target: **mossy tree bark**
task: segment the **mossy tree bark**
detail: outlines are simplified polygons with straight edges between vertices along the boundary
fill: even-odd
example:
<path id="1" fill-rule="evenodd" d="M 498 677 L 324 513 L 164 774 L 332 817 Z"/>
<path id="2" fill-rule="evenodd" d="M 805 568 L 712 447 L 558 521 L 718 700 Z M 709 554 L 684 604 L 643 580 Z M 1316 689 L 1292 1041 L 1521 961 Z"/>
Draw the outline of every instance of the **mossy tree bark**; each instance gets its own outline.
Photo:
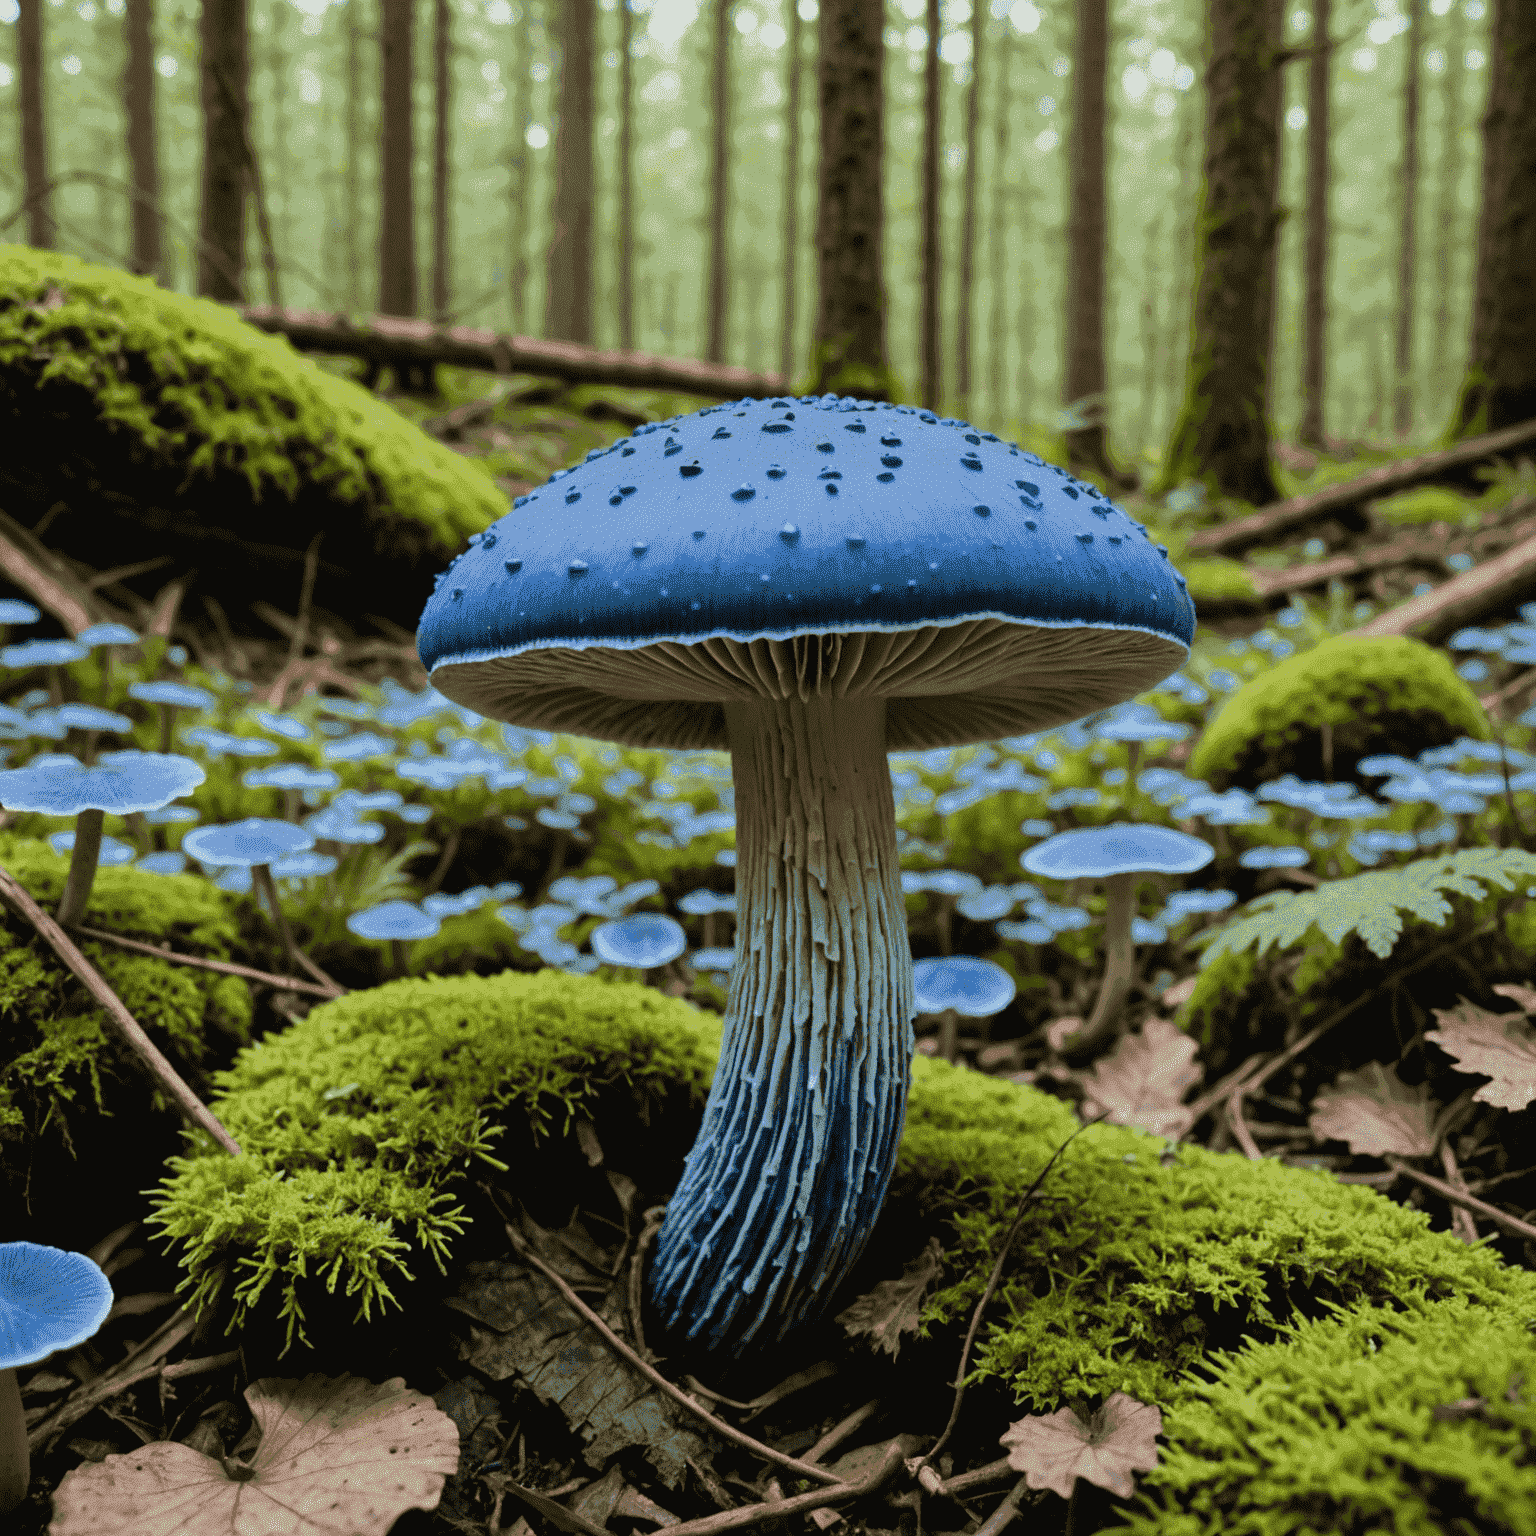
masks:
<path id="1" fill-rule="evenodd" d="M 819 303 L 808 382 L 794 392 L 856 394 L 868 399 L 898 401 L 901 393 L 887 358 L 885 289 L 883 279 L 883 118 L 884 0 L 823 0 L 818 13 L 818 79 L 820 142 L 817 230 Z"/>
<path id="2" fill-rule="evenodd" d="M 913 1045 L 914 994 L 886 744 L 885 699 L 812 697 L 726 703 L 738 828 L 738 964 L 732 969 L 721 1053 L 699 1133 L 660 1230 L 650 1281 L 652 1298 L 668 1326 L 732 1354 L 758 1337 L 765 1344 L 822 1311 L 865 1247 L 886 1193 L 904 1120 Z"/>
<path id="3" fill-rule="evenodd" d="M 1489 95 L 1483 122 L 1484 155 L 1470 360 L 1451 431 L 1452 439 L 1496 430 L 1536 416 L 1536 223 L 1536 6 L 1529 0 L 1492 0 Z"/>
<path id="4" fill-rule="evenodd" d="M 1269 358 L 1273 325 L 1278 179 L 1282 95 L 1280 74 L 1281 12 L 1279 0 L 1209 0 L 1204 178 L 1197 230 L 1196 279 L 1190 354 L 1186 366 L 1184 395 L 1154 493 L 1161 494 L 1185 480 L 1201 480 L 1218 494 L 1260 505 L 1280 498 L 1270 462 L 1268 410 Z"/>

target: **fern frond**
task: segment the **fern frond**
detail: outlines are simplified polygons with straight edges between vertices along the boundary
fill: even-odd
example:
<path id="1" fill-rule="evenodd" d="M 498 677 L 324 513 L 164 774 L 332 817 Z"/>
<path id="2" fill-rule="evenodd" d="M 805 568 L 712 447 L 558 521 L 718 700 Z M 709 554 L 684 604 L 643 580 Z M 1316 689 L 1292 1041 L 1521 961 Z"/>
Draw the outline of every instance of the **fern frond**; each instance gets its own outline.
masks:
<path id="1" fill-rule="evenodd" d="M 1257 943 L 1259 956 L 1273 947 L 1287 948 L 1297 943 L 1314 927 L 1336 945 L 1352 932 L 1379 958 L 1387 958 L 1404 928 L 1403 910 L 1422 921 L 1442 927 L 1453 909 L 1446 896 L 1457 893 L 1475 901 L 1485 898 L 1491 885 L 1507 890 L 1536 883 L 1536 856 L 1522 849 L 1487 847 L 1418 860 L 1395 869 L 1372 871 L 1325 883 L 1312 892 L 1274 892 L 1248 904 L 1241 915 L 1205 939 L 1202 970 L 1222 954 L 1240 952 Z"/>

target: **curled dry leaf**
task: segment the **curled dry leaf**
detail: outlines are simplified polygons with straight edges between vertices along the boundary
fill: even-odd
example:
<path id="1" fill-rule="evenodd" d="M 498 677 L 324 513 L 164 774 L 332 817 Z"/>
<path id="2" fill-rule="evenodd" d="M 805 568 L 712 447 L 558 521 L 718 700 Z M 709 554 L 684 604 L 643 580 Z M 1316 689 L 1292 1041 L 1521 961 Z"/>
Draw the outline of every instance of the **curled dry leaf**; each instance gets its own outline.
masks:
<path id="1" fill-rule="evenodd" d="M 314 1374 L 299 1380 L 264 1378 L 246 1388 L 245 1397 L 262 1435 L 248 1466 L 219 1462 L 184 1444 L 160 1441 L 71 1470 L 56 1489 L 50 1536 L 98 1536 L 111 1531 L 137 1536 L 384 1536 L 407 1508 L 434 1509 L 459 1459 L 459 1436 L 451 1418 L 397 1377 L 379 1385 L 350 1375 L 332 1378 Z"/>
<path id="2" fill-rule="evenodd" d="M 1472 1094 L 1475 1100 L 1516 1112 L 1536 1101 L 1536 1029 L 1519 1013 L 1493 1014 L 1461 998 L 1456 1009 L 1433 1010 L 1440 1027 L 1425 1031 L 1425 1038 L 1438 1044 L 1456 1063 L 1461 1073 L 1487 1075 L 1491 1079 Z M 1492 989 L 1526 1006 L 1536 1003 L 1536 995 L 1525 988 L 1500 985 Z"/>
<path id="3" fill-rule="evenodd" d="M 1150 1018 L 1139 1032 L 1125 1035 L 1109 1054 L 1080 1076 L 1086 1094 L 1081 1113 L 1087 1119 L 1107 1111 L 1111 1123 L 1141 1127 L 1156 1135 L 1180 1137 L 1190 1125 L 1190 1110 L 1181 1103 L 1184 1094 L 1201 1079 L 1201 1070 L 1193 1064 L 1197 1041 L 1165 1019 Z"/>
<path id="4" fill-rule="evenodd" d="M 924 1251 L 906 1264 L 900 1279 L 882 1281 L 870 1291 L 859 1297 L 834 1318 L 850 1336 L 869 1335 L 871 1345 L 884 1350 L 894 1358 L 899 1354 L 902 1334 L 914 1334 L 918 1331 L 922 1302 L 941 1269 L 943 1251 L 938 1239 L 931 1237 Z"/>
<path id="5" fill-rule="evenodd" d="M 1010 1468 L 1025 1475 L 1029 1488 L 1049 1489 L 1064 1498 L 1070 1498 L 1076 1477 L 1081 1477 L 1121 1498 L 1129 1498 L 1134 1490 L 1133 1471 L 1153 1469 L 1158 1463 L 1157 1437 L 1161 1432 L 1161 1410 L 1117 1390 L 1085 1424 L 1070 1408 L 1017 1421 L 1006 1430 L 998 1442 L 1007 1448 Z"/>
<path id="6" fill-rule="evenodd" d="M 1317 1137 L 1347 1142 L 1354 1154 L 1373 1156 L 1393 1154 L 1409 1157 L 1428 1157 L 1434 1153 L 1443 1127 L 1436 1116 L 1436 1105 L 1426 1084 L 1410 1086 L 1402 1082 L 1394 1068 L 1372 1060 L 1358 1072 L 1342 1071 L 1332 1086 L 1318 1090 L 1308 1124 Z"/>

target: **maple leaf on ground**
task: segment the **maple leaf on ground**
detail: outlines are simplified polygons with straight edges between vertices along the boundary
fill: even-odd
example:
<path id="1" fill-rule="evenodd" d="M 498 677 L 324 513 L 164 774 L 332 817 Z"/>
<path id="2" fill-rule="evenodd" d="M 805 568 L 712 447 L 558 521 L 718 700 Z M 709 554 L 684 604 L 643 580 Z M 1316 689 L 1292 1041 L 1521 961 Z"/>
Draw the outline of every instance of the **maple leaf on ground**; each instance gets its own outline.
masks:
<path id="1" fill-rule="evenodd" d="M 385 1536 L 405 1509 L 437 1507 L 446 1478 L 458 1468 L 460 1436 L 452 1419 L 397 1377 L 379 1385 L 350 1375 L 333 1378 L 312 1374 L 301 1380 L 260 1378 L 244 1393 L 262 1437 L 248 1464 L 222 1463 L 178 1442 L 158 1442 L 70 1470 L 56 1489 L 50 1536 L 100 1536 L 105 1531 L 137 1536 Z"/>
<path id="2" fill-rule="evenodd" d="M 1316 1137 L 1347 1142 L 1354 1154 L 1372 1156 L 1430 1157 L 1434 1153 L 1451 1120 L 1463 1111 L 1461 1101 L 1438 1109 L 1426 1083 L 1410 1087 L 1402 1081 L 1394 1068 L 1372 1060 L 1358 1072 L 1342 1071 L 1333 1084 L 1317 1091 L 1308 1124 Z"/>
<path id="3" fill-rule="evenodd" d="M 1189 1109 L 1181 1103 L 1184 1094 L 1202 1079 L 1201 1069 L 1192 1063 L 1198 1045 L 1191 1036 L 1164 1019 L 1152 1018 L 1138 1032 L 1125 1035 L 1108 1055 L 1096 1062 L 1091 1070 L 1076 1075 L 1086 1091 L 1081 1113 L 1087 1119 L 1107 1111 L 1111 1123 L 1138 1127 L 1171 1139 L 1182 1135 L 1192 1121 Z"/>
<path id="4" fill-rule="evenodd" d="M 1047 1489 L 1069 1499 L 1077 1476 L 1125 1499 L 1134 1493 L 1133 1471 L 1153 1469 L 1158 1463 L 1157 1437 L 1161 1432 L 1161 1410 L 1117 1390 L 1085 1424 L 1069 1407 L 1051 1414 L 1026 1418 L 1011 1424 L 998 1442 L 1008 1448 L 1009 1468 L 1024 1474 L 1030 1489 Z"/>
<path id="5" fill-rule="evenodd" d="M 1472 1093 L 1475 1100 L 1516 1112 L 1536 1100 L 1536 1030 L 1525 1020 L 1524 1013 L 1536 1004 L 1536 995 L 1522 987 L 1499 985 L 1492 990 L 1523 1004 L 1519 1013 L 1493 1014 L 1460 997 L 1457 1009 L 1432 1009 L 1440 1027 L 1425 1031 L 1425 1038 L 1438 1044 L 1456 1063 L 1459 1071 L 1491 1078 Z"/>
<path id="6" fill-rule="evenodd" d="M 902 1334 L 917 1333 L 923 1299 L 931 1288 L 942 1266 L 942 1248 L 937 1238 L 931 1237 L 924 1251 L 906 1264 L 899 1279 L 882 1281 L 834 1317 L 850 1336 L 868 1335 L 872 1346 L 883 1349 L 893 1357 L 899 1355 Z"/>

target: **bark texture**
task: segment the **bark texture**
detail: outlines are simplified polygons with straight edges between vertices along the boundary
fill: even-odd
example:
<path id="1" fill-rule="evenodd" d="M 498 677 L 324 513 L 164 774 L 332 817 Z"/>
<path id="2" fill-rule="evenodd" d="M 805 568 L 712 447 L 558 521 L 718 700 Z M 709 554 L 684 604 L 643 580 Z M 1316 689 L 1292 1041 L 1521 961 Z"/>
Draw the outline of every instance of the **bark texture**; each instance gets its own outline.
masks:
<path id="1" fill-rule="evenodd" d="M 1331 0 L 1313 0 L 1312 53 L 1308 63 L 1306 199 L 1303 288 L 1302 414 L 1297 435 L 1301 443 L 1320 448 L 1325 444 L 1325 413 L 1328 261 L 1330 246 L 1330 123 L 1332 46 L 1331 37 Z"/>
<path id="2" fill-rule="evenodd" d="M 418 285 L 414 221 L 414 147 L 413 112 L 414 0 L 381 0 L 381 156 L 380 313 L 409 317 L 417 314 Z"/>
<path id="3" fill-rule="evenodd" d="M 939 51 L 941 29 L 940 0 L 927 0 L 925 32 L 923 138 L 920 201 L 921 239 L 921 403 L 927 411 L 940 411 L 943 397 L 941 342 L 942 269 L 940 143 L 942 136 L 942 81 Z"/>
<path id="4" fill-rule="evenodd" d="M 554 149 L 555 175 L 552 236 L 546 253 L 547 301 L 545 325 L 547 337 L 592 345 L 593 136 L 595 0 L 559 0 L 560 29 L 559 106 Z"/>
<path id="5" fill-rule="evenodd" d="M 972 350 L 979 153 L 979 133 L 983 54 L 985 35 L 985 6 L 972 5 L 970 79 L 966 89 L 966 152 L 961 231 L 960 274 L 956 346 L 956 381 L 959 411 L 968 420 L 972 415 Z"/>
<path id="6" fill-rule="evenodd" d="M 725 703 L 737 819 L 739 915 L 722 1050 L 700 1132 L 659 1232 L 650 1282 L 652 1299 L 669 1326 L 732 1354 L 756 1340 L 766 1344 L 818 1315 L 861 1255 L 886 1195 L 903 1123 L 914 1041 L 912 967 L 895 833 L 894 800 L 886 754 L 884 699 L 815 697 Z"/>
<path id="7" fill-rule="evenodd" d="M 52 189 L 49 184 L 46 116 L 44 92 L 42 0 L 20 0 L 17 21 L 17 52 L 23 189 L 27 207 L 28 244 L 37 248 L 53 248 L 58 240 Z"/>
<path id="8" fill-rule="evenodd" d="M 1417 258 L 1417 210 L 1419 190 L 1419 135 L 1421 62 L 1423 23 L 1423 0 L 1407 0 L 1409 20 L 1403 101 L 1400 224 L 1394 344 L 1394 386 L 1393 429 L 1399 437 L 1407 436 L 1412 430 L 1414 401 L 1412 372 Z"/>
<path id="9" fill-rule="evenodd" d="M 1281 35 L 1280 0 L 1208 0 L 1204 181 L 1197 233 L 1193 326 L 1184 390 L 1157 489 L 1159 494 L 1186 480 L 1201 480 L 1218 494 L 1259 505 L 1279 498 L 1271 466 L 1268 414 L 1269 362 L 1273 324 L 1281 100 L 1278 54 Z"/>
<path id="10" fill-rule="evenodd" d="M 153 0 L 127 0 L 125 19 L 125 61 L 123 79 L 123 96 L 127 120 L 127 150 L 133 193 L 131 212 L 132 271 L 140 275 L 154 275 L 163 287 L 172 287 L 172 275 L 166 258 L 160 202 L 161 193 L 156 131 L 156 95 L 152 40 Z"/>
<path id="11" fill-rule="evenodd" d="M 197 294 L 226 302 L 244 303 L 244 265 L 246 178 L 245 157 L 249 59 L 246 0 L 205 0 L 200 13 L 201 64 L 199 85 L 204 128 Z"/>
<path id="12" fill-rule="evenodd" d="M 780 341 L 780 373 L 787 379 L 792 375 L 796 322 L 797 318 L 801 141 L 803 24 L 797 4 L 790 4 L 788 17 L 786 139 L 784 174 L 784 241 L 782 259 L 783 302 Z"/>
<path id="13" fill-rule="evenodd" d="M 706 300 L 707 322 L 706 360 L 715 363 L 724 362 L 727 342 L 729 248 L 727 242 L 729 204 L 730 38 L 733 7 L 729 0 L 715 0 L 711 66 L 712 118 L 710 162 L 709 244 Z"/>

